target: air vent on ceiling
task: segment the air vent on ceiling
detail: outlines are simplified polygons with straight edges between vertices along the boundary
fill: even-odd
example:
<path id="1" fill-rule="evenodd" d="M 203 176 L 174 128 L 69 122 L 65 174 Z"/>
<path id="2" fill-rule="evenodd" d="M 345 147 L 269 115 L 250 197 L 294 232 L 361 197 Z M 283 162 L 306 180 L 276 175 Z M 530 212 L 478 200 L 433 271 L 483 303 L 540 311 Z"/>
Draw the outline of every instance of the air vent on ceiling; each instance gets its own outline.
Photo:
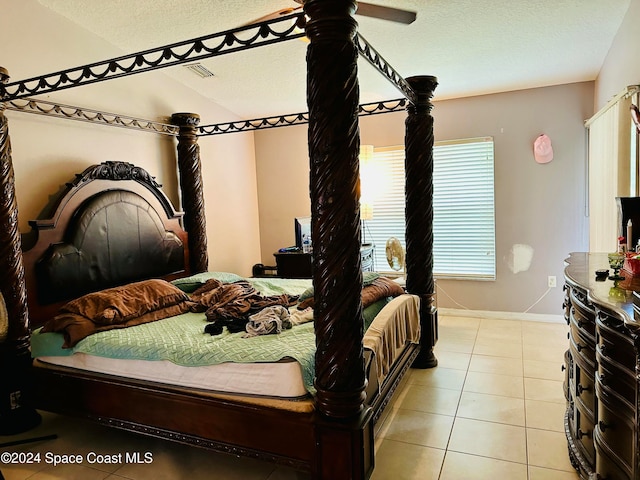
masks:
<path id="1" fill-rule="evenodd" d="M 195 63 L 193 64 L 184 65 L 184 67 L 200 77 L 203 78 L 213 77 L 214 73 L 209 70 L 200 63 Z"/>

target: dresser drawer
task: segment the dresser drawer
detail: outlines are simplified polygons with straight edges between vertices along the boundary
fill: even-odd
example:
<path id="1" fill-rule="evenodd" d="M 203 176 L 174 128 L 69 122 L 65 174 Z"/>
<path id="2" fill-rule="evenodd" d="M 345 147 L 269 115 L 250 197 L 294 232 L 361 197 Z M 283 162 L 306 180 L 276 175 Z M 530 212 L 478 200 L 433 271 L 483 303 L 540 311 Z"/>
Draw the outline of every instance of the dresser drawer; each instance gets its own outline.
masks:
<path id="1" fill-rule="evenodd" d="M 568 325 L 569 322 L 571 306 L 570 293 L 571 289 L 570 285 L 564 283 L 563 288 L 564 294 L 562 306 L 564 318 Z"/>
<path id="2" fill-rule="evenodd" d="M 595 465 L 595 470 L 598 480 L 632 480 L 632 473 L 623 467 L 619 465 L 616 461 L 609 457 L 608 453 L 603 450 L 597 442 L 596 445 L 596 451 L 597 453 Z"/>
<path id="3" fill-rule="evenodd" d="M 627 333 L 626 327 L 620 325 L 616 326 L 612 326 L 610 317 L 603 320 L 601 312 L 597 319 L 596 337 L 601 355 L 629 369 L 635 370 L 636 356 L 632 340 Z"/>
<path id="4" fill-rule="evenodd" d="M 595 344 L 592 344 L 581 336 L 576 336 L 570 335 L 570 346 L 571 354 L 574 360 L 574 363 L 581 363 L 588 369 L 594 372 L 596 367 L 595 352 Z"/>
<path id="5" fill-rule="evenodd" d="M 569 328 L 569 339 L 575 342 L 579 347 L 585 346 L 589 347 L 595 351 L 596 337 L 591 335 L 590 335 L 586 329 L 580 327 L 573 314 L 570 319 Z"/>
<path id="6" fill-rule="evenodd" d="M 570 383 L 571 393 L 577 407 L 584 412 L 588 413 L 594 419 L 595 406 L 594 395 L 594 373 L 588 369 L 583 368 L 578 362 L 574 362 L 574 378 Z"/>
<path id="7" fill-rule="evenodd" d="M 603 450 L 608 450 L 608 456 L 616 461 L 616 463 L 625 468 L 626 470 L 631 471 L 634 460 L 635 448 L 636 442 L 633 423 L 633 410 L 616 403 L 609 403 L 602 398 L 598 398 L 598 420 L 596 428 L 596 440 Z"/>
<path id="8" fill-rule="evenodd" d="M 570 395 L 570 381 L 573 377 L 573 363 L 571 355 L 570 350 L 567 350 L 564 355 L 564 364 L 562 367 L 564 371 L 564 378 L 563 387 L 565 399 L 568 401 L 572 401 L 573 399 Z"/>
<path id="9" fill-rule="evenodd" d="M 582 315 L 579 310 L 574 307 L 572 307 L 570 311 L 570 321 L 569 323 L 571 335 L 579 335 L 588 339 L 595 344 L 595 325 L 594 321 L 585 316 Z"/>
<path id="10" fill-rule="evenodd" d="M 636 392 L 636 384 L 635 375 L 629 370 L 616 362 L 611 361 L 599 354 L 598 361 L 597 382 L 599 382 L 599 388 L 606 392 L 611 392 L 612 396 L 616 396 L 628 403 L 630 408 L 635 404 Z"/>
<path id="11" fill-rule="evenodd" d="M 594 464 L 595 456 L 595 449 L 593 440 L 594 428 L 594 424 L 591 418 L 578 407 L 574 409 L 574 416 L 575 420 L 574 425 L 575 431 L 574 431 L 576 443 L 580 448 L 583 455 L 592 466 Z"/>
<path id="12" fill-rule="evenodd" d="M 595 308 L 587 298 L 586 292 L 575 287 L 571 287 L 570 294 L 570 299 L 572 307 L 571 310 L 571 314 L 580 322 L 585 322 L 583 326 L 591 336 L 595 336 Z"/>

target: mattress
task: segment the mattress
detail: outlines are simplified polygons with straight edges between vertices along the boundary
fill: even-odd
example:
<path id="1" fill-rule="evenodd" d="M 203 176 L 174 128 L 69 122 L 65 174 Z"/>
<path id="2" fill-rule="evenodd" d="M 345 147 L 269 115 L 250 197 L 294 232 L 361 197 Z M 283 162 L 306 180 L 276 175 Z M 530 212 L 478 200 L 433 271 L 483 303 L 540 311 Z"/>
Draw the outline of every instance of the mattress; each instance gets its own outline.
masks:
<path id="1" fill-rule="evenodd" d="M 55 365 L 99 373 L 121 376 L 138 380 L 144 380 L 215 392 L 241 394 L 283 398 L 303 398 L 309 395 L 303 380 L 300 364 L 292 359 L 284 359 L 278 362 L 246 363 L 229 362 L 220 364 L 195 367 L 187 367 L 175 364 L 167 360 L 155 361 L 128 359 L 115 359 L 80 353 L 69 356 L 45 356 L 36 358 L 39 366 Z"/>

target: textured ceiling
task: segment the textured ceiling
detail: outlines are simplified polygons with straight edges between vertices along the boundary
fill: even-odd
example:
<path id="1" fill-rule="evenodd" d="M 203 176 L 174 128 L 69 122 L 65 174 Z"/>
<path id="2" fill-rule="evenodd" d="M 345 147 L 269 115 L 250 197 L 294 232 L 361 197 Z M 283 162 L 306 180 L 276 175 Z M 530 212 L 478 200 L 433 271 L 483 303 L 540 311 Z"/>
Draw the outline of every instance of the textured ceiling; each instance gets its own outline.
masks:
<path id="1" fill-rule="evenodd" d="M 595 80 L 631 0 L 371 0 L 372 3 L 417 11 L 417 19 L 411 26 L 358 16 L 359 31 L 402 76 L 435 75 L 440 80 L 434 99 L 438 100 L 582 81 Z M 277 10 L 298 5 L 292 0 L 38 0 L 41 4 L 100 36 L 127 54 L 240 26 Z M 307 44 L 296 40 L 206 60 L 201 63 L 216 75 L 203 80 L 181 67 L 168 68 L 165 72 L 243 118 L 254 118 L 271 115 L 306 111 L 304 58 Z M 362 59 L 359 63 L 361 103 L 402 97 L 399 92 Z"/>

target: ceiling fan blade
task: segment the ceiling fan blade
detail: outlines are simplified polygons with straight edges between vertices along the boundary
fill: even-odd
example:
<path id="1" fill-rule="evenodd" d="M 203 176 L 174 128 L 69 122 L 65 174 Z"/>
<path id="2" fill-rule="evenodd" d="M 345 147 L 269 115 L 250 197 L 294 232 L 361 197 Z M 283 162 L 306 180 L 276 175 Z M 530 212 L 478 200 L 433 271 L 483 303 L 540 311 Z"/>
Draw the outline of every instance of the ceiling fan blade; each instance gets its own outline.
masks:
<path id="1" fill-rule="evenodd" d="M 294 7 L 281 9 L 259 18 L 246 23 L 243 26 L 253 25 L 258 23 L 268 21 L 277 18 L 292 14 L 297 10 L 303 7 Z"/>
<path id="2" fill-rule="evenodd" d="M 417 16 L 415 12 L 395 8 L 376 5 L 362 2 L 358 2 L 356 14 L 391 21 L 407 24 L 411 24 L 415 21 Z"/>
<path id="3" fill-rule="evenodd" d="M 356 14 L 406 24 L 410 24 L 414 22 L 417 16 L 416 12 L 390 7 L 381 6 L 357 1 L 357 7 Z M 305 0 L 293 0 L 297 3 L 303 5 Z"/>

